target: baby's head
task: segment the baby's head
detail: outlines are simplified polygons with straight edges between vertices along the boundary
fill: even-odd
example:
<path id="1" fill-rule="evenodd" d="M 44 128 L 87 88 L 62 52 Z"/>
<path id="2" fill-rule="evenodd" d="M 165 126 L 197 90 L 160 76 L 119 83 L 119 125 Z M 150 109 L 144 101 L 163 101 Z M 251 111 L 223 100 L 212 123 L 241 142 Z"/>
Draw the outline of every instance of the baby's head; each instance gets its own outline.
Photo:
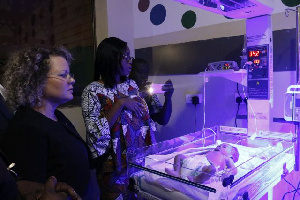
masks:
<path id="1" fill-rule="evenodd" d="M 215 150 L 219 151 L 225 156 L 232 158 L 232 159 L 234 163 L 238 161 L 239 157 L 239 153 L 237 148 L 226 143 L 221 143 L 223 144 L 218 145 Z"/>

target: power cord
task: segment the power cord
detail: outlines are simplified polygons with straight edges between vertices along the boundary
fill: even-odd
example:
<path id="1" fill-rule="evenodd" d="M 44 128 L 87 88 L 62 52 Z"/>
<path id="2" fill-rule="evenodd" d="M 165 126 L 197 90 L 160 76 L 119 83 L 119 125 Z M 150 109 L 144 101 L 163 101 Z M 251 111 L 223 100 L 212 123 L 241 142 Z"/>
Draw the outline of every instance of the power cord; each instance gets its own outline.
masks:
<path id="1" fill-rule="evenodd" d="M 240 105 L 243 101 L 246 105 L 247 107 L 247 97 L 246 97 L 243 99 L 239 91 L 239 87 L 237 82 L 237 92 L 239 96 L 237 97 L 236 98 L 236 103 L 238 103 L 238 106 L 235 118 L 235 127 L 237 127 L 237 117 L 239 112 L 240 106 Z"/>
<path id="2" fill-rule="evenodd" d="M 299 191 L 300 187 L 299 189 L 300 183 L 299 181 L 297 188 L 288 181 L 284 178 L 286 177 L 282 177 L 284 180 L 286 182 L 294 188 L 294 190 L 284 193 L 283 198 L 282 196 L 282 200 L 284 200 L 286 195 L 291 193 L 295 193 L 293 195 L 293 200 L 295 199 L 296 195 L 297 192 L 299 195 Z"/>
<path id="3" fill-rule="evenodd" d="M 199 97 L 197 96 L 193 96 L 192 99 L 192 103 L 196 108 L 196 105 L 200 104 L 199 103 Z"/>
<path id="4" fill-rule="evenodd" d="M 236 103 L 238 103 L 238 106 L 235 118 L 235 125 L 237 128 L 237 118 L 240 106 L 240 105 L 242 102 L 243 101 L 241 97 L 237 97 L 236 99 Z"/>
<path id="5" fill-rule="evenodd" d="M 195 127 L 194 132 L 196 132 L 196 127 L 197 121 L 196 120 L 197 118 L 196 113 L 197 113 L 196 110 L 197 112 L 196 107 L 199 103 L 199 97 L 197 96 L 193 96 L 192 99 L 192 103 L 195 107 Z"/>
<path id="6" fill-rule="evenodd" d="M 297 192 L 299 194 L 298 190 L 300 189 L 299 186 L 300 186 L 300 182 L 299 180 L 296 191 L 294 193 L 293 198 L 294 200 Z"/>

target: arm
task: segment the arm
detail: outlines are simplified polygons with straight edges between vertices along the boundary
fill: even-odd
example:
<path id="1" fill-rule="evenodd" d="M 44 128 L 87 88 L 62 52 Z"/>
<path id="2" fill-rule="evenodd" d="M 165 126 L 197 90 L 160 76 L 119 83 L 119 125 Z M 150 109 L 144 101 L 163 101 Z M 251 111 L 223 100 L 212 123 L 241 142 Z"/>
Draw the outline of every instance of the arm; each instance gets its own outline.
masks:
<path id="1" fill-rule="evenodd" d="M 44 132 L 36 126 L 34 124 L 35 119 L 33 119 L 32 123 L 27 121 L 28 124 L 23 125 L 12 123 L 12 126 L 4 136 L 2 142 L 3 151 L 9 156 L 10 161 L 16 163 L 15 168 L 14 168 L 20 178 L 24 178 L 32 181 L 41 182 L 45 182 L 47 178 L 47 160 L 48 156 L 47 151 L 47 139 Z"/>
<path id="2" fill-rule="evenodd" d="M 117 100 L 110 110 L 109 110 L 105 112 L 108 123 L 110 128 L 114 125 L 117 119 L 120 115 L 122 110 L 125 108 L 129 109 L 130 110 L 136 114 L 138 116 L 142 116 L 142 114 L 143 104 L 136 101 L 135 100 L 128 97 L 127 97 Z"/>
<path id="3" fill-rule="evenodd" d="M 235 166 L 234 162 L 233 162 L 232 158 L 228 157 L 226 157 L 225 160 L 227 168 L 227 171 L 230 171 L 230 174 L 227 175 L 236 175 L 238 170 L 237 169 Z"/>
<path id="4" fill-rule="evenodd" d="M 164 83 L 168 85 L 166 89 L 164 94 L 165 98 L 164 105 L 161 107 L 159 109 L 159 112 L 155 113 L 156 112 L 150 112 L 151 116 L 152 119 L 156 122 L 161 125 L 166 125 L 169 121 L 171 116 L 172 110 L 172 95 L 174 91 L 173 85 L 171 80 L 169 80 Z M 157 104 L 158 108 L 160 105 L 160 103 L 156 95 L 153 95 L 151 100 L 154 101 L 155 107 Z M 152 106 L 148 99 L 147 103 L 149 108 Z"/>
<path id="5" fill-rule="evenodd" d="M 52 176 L 47 179 L 47 180 L 44 185 L 40 183 L 30 181 L 22 180 L 20 180 L 17 182 L 19 194 L 21 199 L 30 199 L 49 200 L 64 200 L 66 199 L 81 200 L 81 198 L 75 191 L 72 187 L 65 183 L 61 182 L 57 182 L 56 178 Z"/>
<path id="6" fill-rule="evenodd" d="M 97 86 L 89 86 L 83 90 L 81 99 L 81 103 L 82 113 L 86 129 L 86 140 L 89 145 L 93 147 L 91 152 L 94 158 L 103 155 L 106 151 L 109 145 L 110 139 L 110 130 L 108 122 L 104 115 L 100 114 L 103 107 L 98 99 L 97 94 Z"/>
<path id="7" fill-rule="evenodd" d="M 181 176 L 180 172 L 181 166 L 182 161 L 186 158 L 186 156 L 182 154 L 179 154 L 175 156 L 174 160 L 173 169 L 167 168 L 165 168 L 165 172 L 170 175 L 172 176 L 179 177 Z"/>
<path id="8" fill-rule="evenodd" d="M 63 200 L 70 199 L 67 197 L 69 197 L 73 200 L 81 200 L 81 197 L 76 193 L 72 187 L 64 183 L 58 182 L 57 182 L 56 178 L 52 176 L 53 177 L 49 177 L 39 194 L 36 194 L 36 199 L 41 200 Z"/>
<path id="9" fill-rule="evenodd" d="M 92 152 L 94 158 L 104 154 L 108 148 L 110 141 L 110 130 L 111 128 L 118 118 L 123 108 L 126 107 L 133 110 L 138 109 L 137 107 L 141 104 L 129 98 L 123 98 L 114 103 L 104 94 L 100 94 L 101 91 L 105 91 L 105 89 L 98 85 L 90 85 L 82 92 L 82 113 L 86 128 L 87 132 L 87 142 L 92 143 L 93 147 L 98 152 Z M 102 97 L 105 101 L 100 101 Z M 105 102 L 106 105 L 103 103 L 100 102 Z"/>

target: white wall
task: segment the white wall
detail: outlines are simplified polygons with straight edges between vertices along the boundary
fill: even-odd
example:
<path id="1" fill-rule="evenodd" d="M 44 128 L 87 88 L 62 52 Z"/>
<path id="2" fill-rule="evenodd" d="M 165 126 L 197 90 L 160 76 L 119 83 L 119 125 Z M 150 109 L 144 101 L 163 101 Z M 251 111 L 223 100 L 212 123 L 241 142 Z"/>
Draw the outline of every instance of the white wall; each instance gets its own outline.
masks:
<path id="1" fill-rule="evenodd" d="M 86 140 L 86 131 L 84 121 L 82 115 L 81 107 L 74 107 L 70 108 L 59 108 L 60 111 L 72 122 L 75 127 L 77 131 L 84 140 Z"/>
<path id="2" fill-rule="evenodd" d="M 126 42 L 127 42 L 128 46 L 131 51 L 131 55 L 134 55 L 134 33 L 133 10 L 133 0 L 95 0 L 95 7 L 96 25 L 95 23 L 97 42 L 97 46 L 105 37 L 117 37 L 121 39 Z"/>
<path id="3" fill-rule="evenodd" d="M 173 111 L 169 123 L 165 126 L 158 125 L 158 134 L 156 135 L 157 141 L 161 141 L 201 130 L 204 126 L 206 128 L 218 125 L 236 126 L 234 121 L 238 106 L 235 102 L 235 95 L 237 83 L 233 82 L 222 77 L 211 77 L 205 76 L 206 81 L 204 85 L 204 76 L 203 75 L 183 75 L 161 76 L 150 76 L 149 81 L 162 84 L 168 79 L 172 80 L 174 87 L 174 91 L 172 99 L 173 107 Z M 185 99 L 186 94 L 197 94 L 199 93 L 203 95 L 202 103 L 195 107 L 193 104 L 186 104 Z M 247 127 L 247 122 L 243 119 L 238 119 L 236 124 L 240 127 Z M 246 115 L 246 105 L 240 105 L 239 115 Z M 161 103 L 165 102 L 163 94 L 158 94 Z M 239 83 L 240 92 L 242 92 L 242 87 Z M 203 91 L 205 86 L 205 92 Z"/>
<path id="4" fill-rule="evenodd" d="M 138 2 L 134 1 L 134 23 L 135 49 L 172 44 L 223 37 L 228 37 L 246 34 L 245 19 L 235 20 L 226 18 L 217 14 L 211 13 L 204 10 L 181 4 L 178 2 L 170 0 L 166 1 L 155 0 L 151 0 L 149 8 L 146 12 L 140 12 L 137 8 Z M 159 141 L 167 139 L 198 130 L 202 128 L 204 122 L 203 113 L 203 103 L 195 109 L 193 105 L 186 105 L 184 102 L 185 94 L 190 92 L 193 93 L 203 93 L 203 79 L 190 75 L 179 75 L 177 76 L 160 76 L 151 78 L 162 83 L 169 78 L 174 79 L 175 91 L 173 99 L 173 111 L 171 120 L 167 126 L 159 128 L 160 135 L 157 136 Z M 205 127 L 216 125 L 223 125 L 234 126 L 235 113 L 237 110 L 237 104 L 235 104 L 236 83 L 220 77 L 213 77 L 207 84 L 206 91 L 205 122 Z M 283 118 L 283 101 L 286 89 L 290 85 L 295 83 L 294 79 L 295 73 L 286 71 L 288 72 L 274 72 L 274 106 L 271 117 Z M 272 15 L 272 26 L 273 30 L 291 29 L 296 27 L 296 20 L 295 13 L 291 11 L 288 17 L 284 14 L 286 6 L 282 4 L 281 0 L 274 0 L 274 9 Z M 150 20 L 150 12 L 152 7 L 160 3 L 165 6 L 167 12 L 165 22 L 157 26 L 153 25 Z M 197 20 L 195 26 L 190 29 L 183 28 L 181 24 L 181 15 L 189 10 L 193 10 L 197 16 Z M 293 125 L 285 123 L 272 123 L 271 127 L 273 131 L 293 131 Z M 247 121 L 238 119 L 237 122 L 238 126 L 247 127 Z M 240 107 L 240 114 L 246 113 L 246 105 Z M 196 126 L 195 123 L 195 115 L 196 117 Z"/>
<path id="5" fill-rule="evenodd" d="M 141 48 L 162 45 L 181 43 L 191 41 L 221 37 L 226 37 L 245 34 L 245 20 L 229 20 L 219 15 L 181 4 L 171 0 L 150 0 L 150 5 L 148 10 L 143 13 L 139 12 L 137 8 L 139 1 L 133 0 L 105 0 L 105 2 L 101 1 L 96 1 L 96 21 L 101 24 L 96 25 L 98 44 L 104 37 L 111 36 L 117 36 L 128 42 L 133 55 L 134 53 L 134 48 Z M 185 93 L 204 93 L 203 77 L 196 75 L 177 75 L 175 76 L 163 76 L 149 77 L 149 79 L 156 83 L 164 83 L 167 79 L 171 78 L 174 84 L 175 88 L 173 99 L 173 111 L 171 119 L 167 126 L 159 126 L 160 135 L 156 138 L 160 141 L 199 130 L 203 127 L 204 120 L 203 103 L 196 107 L 185 104 Z M 220 77 L 212 77 L 206 84 L 205 127 L 209 127 L 215 125 L 227 125 L 234 126 L 234 119 L 237 106 L 234 95 L 236 91 L 236 83 Z M 283 117 L 283 101 L 285 92 L 288 85 L 293 84 L 294 74 L 290 72 L 276 72 L 274 75 L 274 111 L 274 117 Z M 284 12 L 285 7 L 280 0 L 274 0 L 273 23 L 273 30 L 289 29 L 295 27 L 295 15 L 292 11 L 289 17 L 285 17 Z M 85 130 L 80 107 L 61 109 L 74 124 L 76 128 L 85 140 Z M 166 23 L 158 26 L 152 25 L 149 19 L 150 9 L 157 4 L 163 4 L 167 9 Z M 196 12 L 197 16 L 197 21 L 195 25 L 192 29 L 185 30 L 181 25 L 181 15 L 188 10 L 192 10 Z M 274 130 L 281 131 L 293 128 L 288 124 L 273 123 Z M 246 120 L 239 120 L 237 122 L 238 126 L 246 127 Z M 240 108 L 240 114 L 244 114 L 247 108 L 243 105 Z M 160 98 L 163 104 L 163 97 L 161 94 Z M 107 17 L 107 24 L 104 22 Z M 105 6 L 107 10 L 102 8 Z"/>

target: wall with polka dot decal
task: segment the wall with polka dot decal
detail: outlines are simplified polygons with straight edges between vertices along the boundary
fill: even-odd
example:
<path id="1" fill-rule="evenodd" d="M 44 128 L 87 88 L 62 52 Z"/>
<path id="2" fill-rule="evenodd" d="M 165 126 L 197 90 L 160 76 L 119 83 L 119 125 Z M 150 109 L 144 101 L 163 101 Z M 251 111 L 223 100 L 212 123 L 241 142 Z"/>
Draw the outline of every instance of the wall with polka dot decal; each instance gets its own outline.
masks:
<path id="1" fill-rule="evenodd" d="M 196 19 L 196 13 L 194 11 L 188 10 L 190 11 L 185 12 L 182 16 L 181 22 L 183 27 L 187 29 L 189 29 L 193 27 L 195 25 L 197 17 Z"/>
<path id="2" fill-rule="evenodd" d="M 144 12 L 148 10 L 150 4 L 150 0 L 140 0 L 138 3 L 138 8 L 140 12 Z"/>
<path id="3" fill-rule="evenodd" d="M 157 26 L 160 25 L 165 22 L 167 12 L 168 12 L 166 7 L 165 6 L 165 5 L 160 4 L 156 4 L 151 8 L 150 15 L 150 20 L 152 24 L 153 25 Z M 195 12 L 191 10 L 189 10 L 182 14 L 181 19 L 181 24 L 185 29 L 189 29 L 193 27 L 195 25 L 197 17 Z M 150 0 L 140 0 L 138 3 L 138 10 L 141 12 L 146 12 L 149 8 L 150 4 Z"/>
<path id="4" fill-rule="evenodd" d="M 151 21 L 153 25 L 158 25 L 162 24 L 165 20 L 166 16 L 166 9 L 162 4 L 158 4 L 156 5 L 152 8 L 152 9 L 150 13 L 150 21 Z"/>

